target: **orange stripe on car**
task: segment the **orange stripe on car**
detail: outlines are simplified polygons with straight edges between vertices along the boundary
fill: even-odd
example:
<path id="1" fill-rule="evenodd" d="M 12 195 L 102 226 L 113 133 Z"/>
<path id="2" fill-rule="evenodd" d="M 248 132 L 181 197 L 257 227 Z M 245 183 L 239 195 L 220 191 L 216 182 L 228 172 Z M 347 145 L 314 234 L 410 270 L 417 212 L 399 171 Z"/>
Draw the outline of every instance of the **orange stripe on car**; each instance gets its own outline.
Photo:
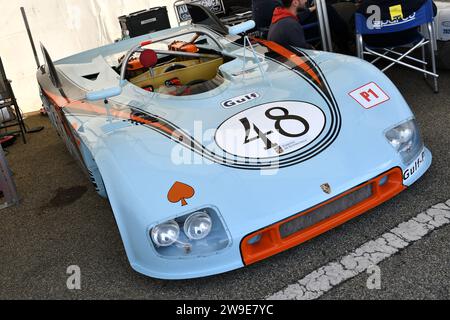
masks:
<path id="1" fill-rule="evenodd" d="M 274 42 L 254 38 L 254 40 L 265 46 L 275 52 L 288 59 L 294 63 L 300 68 L 304 71 L 320 86 L 322 86 L 322 83 L 317 73 L 307 64 L 306 60 L 300 57 L 294 53 L 280 45 Z"/>
<path id="2" fill-rule="evenodd" d="M 70 100 L 69 99 L 70 103 L 60 107 L 58 102 L 62 102 L 61 97 L 50 92 L 44 90 L 44 92 L 53 102 L 56 105 L 60 108 L 65 108 L 72 109 L 89 113 L 94 113 L 100 115 L 107 116 L 108 114 L 106 108 L 79 100 Z M 111 116 L 116 118 L 125 120 L 129 120 L 153 127 L 175 137 L 178 140 L 183 137 L 163 124 L 157 122 L 153 122 L 145 119 L 141 117 L 136 116 L 129 113 L 118 110 L 111 109 L 110 114 Z M 63 102 L 67 102 L 65 98 Z"/>

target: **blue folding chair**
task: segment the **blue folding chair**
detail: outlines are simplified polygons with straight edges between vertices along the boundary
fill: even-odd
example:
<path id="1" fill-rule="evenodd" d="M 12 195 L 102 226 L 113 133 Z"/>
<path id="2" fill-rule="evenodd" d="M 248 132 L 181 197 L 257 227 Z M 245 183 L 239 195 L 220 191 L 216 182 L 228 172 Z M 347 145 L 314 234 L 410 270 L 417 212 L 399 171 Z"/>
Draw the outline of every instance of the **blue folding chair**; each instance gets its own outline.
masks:
<path id="1" fill-rule="evenodd" d="M 434 17 L 432 0 L 428 0 L 422 7 L 410 16 L 391 21 L 370 21 L 367 17 L 357 12 L 355 17 L 356 27 L 356 39 L 358 56 L 362 59 L 367 55 L 377 57 L 370 63 L 375 63 L 383 59 L 392 62 L 382 70 L 384 72 L 397 64 L 423 73 L 426 80 L 429 75 L 434 79 L 434 90 L 437 94 L 439 90 L 438 83 L 438 75 L 436 69 L 436 60 L 435 51 L 436 35 L 433 22 Z M 416 29 L 411 34 L 412 36 L 407 39 L 398 38 L 398 42 L 383 46 L 378 44 L 374 45 L 367 44 L 363 37 L 370 35 L 380 35 L 404 31 L 411 29 Z M 425 51 L 427 44 L 430 50 L 431 64 L 432 71 L 428 71 L 428 64 Z M 419 31 L 419 27 L 426 24 L 429 38 L 427 40 Z M 422 49 L 422 60 L 409 55 L 418 49 Z M 398 52 L 393 49 L 400 47 L 405 47 L 410 48 L 404 53 Z M 419 64 L 419 67 L 414 64 Z"/>

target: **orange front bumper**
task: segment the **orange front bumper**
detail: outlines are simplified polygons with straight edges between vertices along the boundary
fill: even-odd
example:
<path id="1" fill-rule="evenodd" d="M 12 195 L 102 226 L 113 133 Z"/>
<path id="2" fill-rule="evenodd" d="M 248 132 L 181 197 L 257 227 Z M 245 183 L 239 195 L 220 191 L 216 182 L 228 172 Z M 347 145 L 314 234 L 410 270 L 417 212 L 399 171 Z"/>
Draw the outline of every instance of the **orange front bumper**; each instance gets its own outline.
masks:
<path id="1" fill-rule="evenodd" d="M 244 263 L 248 265 L 252 264 L 289 249 L 307 241 L 340 225 L 362 214 L 394 197 L 407 188 L 403 184 L 403 176 L 400 168 L 395 168 L 326 202 L 251 234 L 245 237 L 241 243 L 241 252 Z M 326 208 L 334 206 L 339 207 L 346 201 L 346 197 L 355 199 L 357 193 L 369 192 L 366 190 L 370 190 L 370 194 L 359 202 L 343 210 L 331 215 L 333 209 Z M 311 221 L 318 220 L 317 216 L 310 216 L 319 212 L 324 216 L 329 215 L 323 219 L 312 225 L 308 225 Z M 295 231 L 295 228 L 299 228 L 305 224 L 306 228 Z"/>

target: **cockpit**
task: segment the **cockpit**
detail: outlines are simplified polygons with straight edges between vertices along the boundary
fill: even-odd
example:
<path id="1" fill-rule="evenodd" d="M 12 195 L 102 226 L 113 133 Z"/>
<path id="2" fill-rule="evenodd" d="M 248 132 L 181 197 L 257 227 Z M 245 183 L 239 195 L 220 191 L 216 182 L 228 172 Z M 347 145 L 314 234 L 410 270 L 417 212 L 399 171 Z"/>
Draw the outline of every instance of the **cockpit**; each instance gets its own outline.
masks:
<path id="1" fill-rule="evenodd" d="M 224 64 L 234 59 L 222 54 L 221 45 L 212 35 L 197 31 L 193 31 L 163 39 L 143 42 L 132 49 L 125 55 L 120 57 L 117 71 L 126 80 L 146 91 L 175 96 L 193 95 L 209 91 L 221 85 L 224 81 L 219 68 Z"/>

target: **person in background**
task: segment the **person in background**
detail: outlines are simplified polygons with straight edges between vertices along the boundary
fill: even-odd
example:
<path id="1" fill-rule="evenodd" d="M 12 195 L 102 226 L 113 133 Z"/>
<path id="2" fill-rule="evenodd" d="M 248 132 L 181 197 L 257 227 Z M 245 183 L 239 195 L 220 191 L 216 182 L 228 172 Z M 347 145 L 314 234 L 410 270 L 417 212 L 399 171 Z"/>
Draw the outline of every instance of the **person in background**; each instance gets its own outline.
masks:
<path id="1" fill-rule="evenodd" d="M 288 49 L 294 47 L 312 49 L 312 46 L 306 42 L 303 28 L 299 22 L 299 19 L 297 15 L 299 9 L 304 8 L 307 0 L 281 0 L 283 6 L 275 8 L 272 19 L 270 29 L 269 28 L 268 40 L 275 42 Z"/>
<path id="2" fill-rule="evenodd" d="M 342 53 L 349 53 L 349 47 L 348 45 L 351 40 L 349 29 L 347 25 L 339 15 L 332 5 L 327 3 L 327 7 L 330 25 L 338 51 Z M 279 0 L 252 0 L 253 19 L 255 20 L 257 29 L 263 31 L 268 28 L 271 24 L 274 12 L 277 7 L 284 7 L 283 1 Z M 315 23 L 319 20 L 317 18 L 316 5 L 310 0 L 308 1 L 301 1 L 302 4 L 298 7 L 297 17 L 300 24 L 305 25 Z M 320 37 L 320 31 L 317 26 L 305 31 L 302 27 L 302 33 L 303 37 L 308 39 Z M 311 46 L 303 43 L 303 47 L 310 48 Z"/>

